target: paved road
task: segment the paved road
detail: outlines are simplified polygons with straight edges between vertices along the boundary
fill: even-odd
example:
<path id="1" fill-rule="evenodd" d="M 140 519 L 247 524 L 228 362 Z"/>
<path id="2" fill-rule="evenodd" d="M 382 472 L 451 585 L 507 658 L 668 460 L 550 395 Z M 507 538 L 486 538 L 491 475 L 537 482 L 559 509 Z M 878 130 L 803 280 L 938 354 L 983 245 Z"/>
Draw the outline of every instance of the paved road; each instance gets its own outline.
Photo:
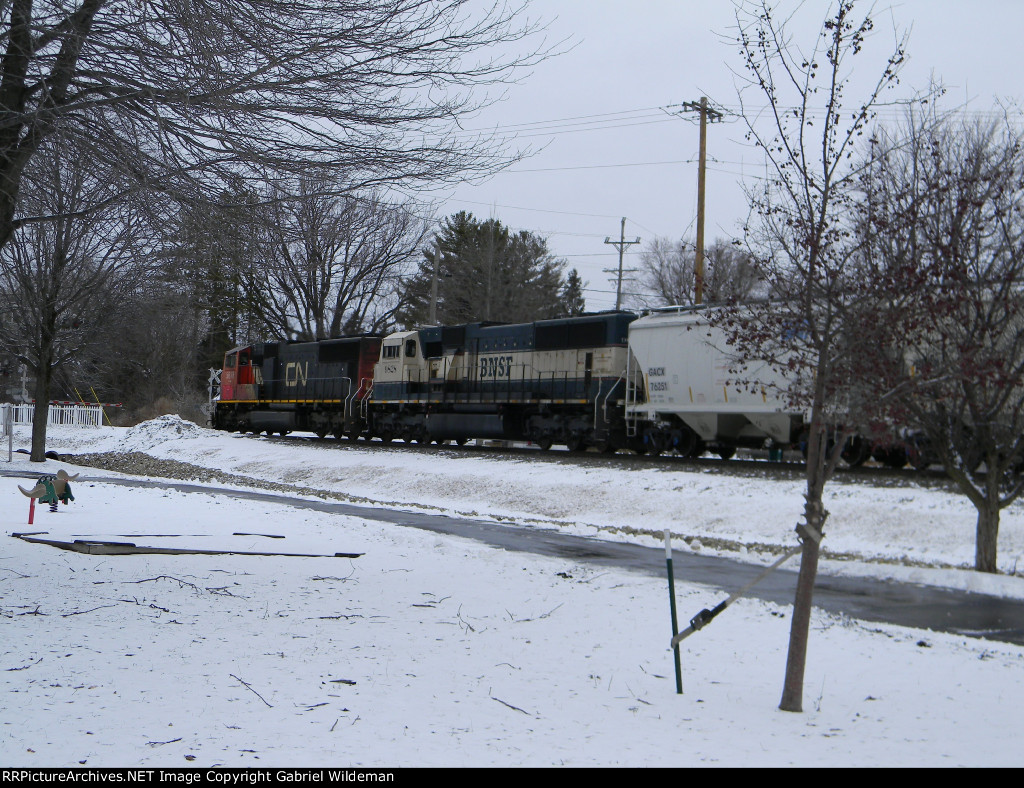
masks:
<path id="1" fill-rule="evenodd" d="M 664 549 L 610 542 L 521 525 L 511 526 L 472 519 L 360 506 L 338 502 L 299 499 L 283 494 L 246 490 L 216 488 L 177 482 L 83 476 L 78 481 L 170 489 L 186 492 L 219 495 L 357 517 L 473 539 L 500 548 L 664 576 L 665 568 Z M 818 575 L 814 604 L 827 611 L 863 620 L 972 636 L 1024 645 L 1024 601 L 889 581 Z M 676 580 L 703 584 L 726 593 L 709 592 L 706 607 L 710 608 L 757 576 L 763 567 L 677 550 L 673 558 Z M 750 596 L 781 604 L 792 604 L 796 580 L 796 570 L 777 569 L 750 592 Z M 0 471 L 0 475 L 31 478 L 35 476 Z M 684 619 L 699 612 L 682 610 L 679 615 Z"/>

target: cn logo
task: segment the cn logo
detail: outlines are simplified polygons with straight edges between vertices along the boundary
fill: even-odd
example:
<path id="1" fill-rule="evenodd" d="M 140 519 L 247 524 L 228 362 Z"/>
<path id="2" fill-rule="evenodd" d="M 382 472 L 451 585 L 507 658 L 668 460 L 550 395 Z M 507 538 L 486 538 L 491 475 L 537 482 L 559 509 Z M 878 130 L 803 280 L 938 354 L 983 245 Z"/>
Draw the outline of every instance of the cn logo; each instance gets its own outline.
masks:
<path id="1" fill-rule="evenodd" d="M 308 379 L 308 361 L 303 363 L 295 362 L 289 362 L 285 368 L 285 385 L 288 387 L 297 387 L 300 383 L 305 386 Z"/>

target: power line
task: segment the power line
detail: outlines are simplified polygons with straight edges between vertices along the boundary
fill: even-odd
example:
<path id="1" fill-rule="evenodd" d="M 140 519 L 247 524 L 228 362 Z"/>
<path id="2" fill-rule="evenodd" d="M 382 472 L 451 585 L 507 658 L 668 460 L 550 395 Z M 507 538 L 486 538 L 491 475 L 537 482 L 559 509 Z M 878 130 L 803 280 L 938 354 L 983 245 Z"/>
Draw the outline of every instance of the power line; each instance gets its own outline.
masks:
<path id="1" fill-rule="evenodd" d="M 515 210 L 519 210 L 563 215 L 578 216 L 592 218 L 609 218 L 614 219 L 619 217 L 612 215 L 605 215 L 584 213 L 545 209 L 500 204 L 488 202 L 487 203 L 481 202 L 457 199 L 454 199 L 446 201 L 458 204 L 481 205 L 489 207 L 500 207 Z"/>
<path id="2" fill-rule="evenodd" d="M 508 173 L 527 173 L 561 171 L 620 168 L 646 166 L 661 166 L 696 163 L 696 159 L 688 159 L 684 160 L 641 162 L 611 164 L 581 165 L 558 167 L 523 169 L 511 169 L 504 172 Z"/>

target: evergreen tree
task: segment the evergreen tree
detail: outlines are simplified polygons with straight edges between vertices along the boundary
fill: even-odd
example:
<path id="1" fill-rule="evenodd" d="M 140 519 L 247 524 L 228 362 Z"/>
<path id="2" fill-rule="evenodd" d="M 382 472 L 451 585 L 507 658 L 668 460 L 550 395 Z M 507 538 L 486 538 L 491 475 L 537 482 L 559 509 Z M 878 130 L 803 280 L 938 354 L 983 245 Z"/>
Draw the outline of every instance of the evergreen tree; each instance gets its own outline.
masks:
<path id="1" fill-rule="evenodd" d="M 408 282 L 405 293 L 405 306 L 398 315 L 399 322 L 409 327 L 434 323 L 448 325 L 479 321 L 526 322 L 563 316 L 570 313 L 564 296 L 568 287 L 564 276 L 565 262 L 553 256 L 548 249 L 546 239 L 527 231 L 513 232 L 497 219 L 477 220 L 469 212 L 460 212 L 444 220 L 431 245 L 426 249 L 417 274 Z"/>
<path id="2" fill-rule="evenodd" d="M 576 269 L 572 269 L 569 273 L 561 295 L 567 316 L 573 317 L 583 314 L 585 310 L 585 300 L 583 295 L 583 291 L 586 283 L 584 282 Z"/>

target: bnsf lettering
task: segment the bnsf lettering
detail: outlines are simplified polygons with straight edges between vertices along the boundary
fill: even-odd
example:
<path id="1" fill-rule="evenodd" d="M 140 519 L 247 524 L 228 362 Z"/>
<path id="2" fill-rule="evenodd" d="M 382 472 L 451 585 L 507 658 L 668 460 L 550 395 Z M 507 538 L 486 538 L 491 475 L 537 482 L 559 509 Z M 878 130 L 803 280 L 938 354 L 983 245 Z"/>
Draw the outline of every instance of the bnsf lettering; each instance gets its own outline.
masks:
<path id="1" fill-rule="evenodd" d="M 480 378 L 507 378 L 511 375 L 513 360 L 513 356 L 498 356 L 494 357 L 481 357 L 480 362 Z"/>
<path id="2" fill-rule="evenodd" d="M 300 383 L 305 386 L 308 379 L 308 362 L 301 364 L 297 362 L 289 362 L 285 368 L 285 385 L 288 387 L 297 387 Z"/>
<path id="3" fill-rule="evenodd" d="M 665 376 L 665 367 L 653 367 L 648 369 L 648 377 L 661 377 Z"/>

